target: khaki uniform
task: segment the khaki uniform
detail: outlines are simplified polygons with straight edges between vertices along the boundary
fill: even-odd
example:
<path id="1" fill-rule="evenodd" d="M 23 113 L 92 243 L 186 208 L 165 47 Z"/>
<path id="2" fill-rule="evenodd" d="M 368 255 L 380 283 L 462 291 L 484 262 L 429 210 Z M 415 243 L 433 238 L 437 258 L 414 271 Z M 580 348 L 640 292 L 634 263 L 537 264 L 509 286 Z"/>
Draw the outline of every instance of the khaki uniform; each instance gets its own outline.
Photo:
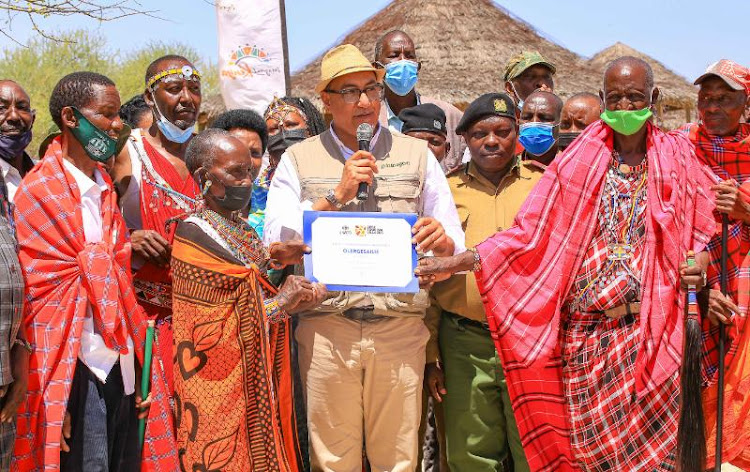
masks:
<path id="1" fill-rule="evenodd" d="M 432 292 L 434 299 L 426 319 L 431 336 L 427 351 L 427 363 L 442 359 L 447 392 L 443 401 L 448 461 L 452 472 L 469 471 L 473 472 L 505 470 L 511 456 L 516 472 L 529 470 L 522 448 L 509 397 L 501 364 L 486 324 L 485 311 L 473 273 L 455 275 L 448 280 L 436 285 Z M 518 158 L 497 187 L 482 175 L 471 162 L 449 175 L 448 180 L 466 237 L 466 247 L 474 247 L 496 232 L 511 228 L 517 213 L 543 173 L 539 167 Z"/>

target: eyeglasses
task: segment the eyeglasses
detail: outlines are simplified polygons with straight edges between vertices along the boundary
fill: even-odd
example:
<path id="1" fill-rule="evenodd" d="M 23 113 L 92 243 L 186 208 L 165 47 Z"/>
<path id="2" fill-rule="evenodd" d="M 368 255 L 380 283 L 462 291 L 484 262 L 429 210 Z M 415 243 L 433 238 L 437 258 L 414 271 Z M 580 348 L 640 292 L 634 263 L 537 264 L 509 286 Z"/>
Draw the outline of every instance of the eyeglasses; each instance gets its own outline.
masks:
<path id="1" fill-rule="evenodd" d="M 368 86 L 363 89 L 353 88 L 346 88 L 338 91 L 327 89 L 324 90 L 325 92 L 340 95 L 345 103 L 353 104 L 358 102 L 363 92 L 371 102 L 382 101 L 384 88 L 382 84 L 377 83 L 372 85 Z"/>

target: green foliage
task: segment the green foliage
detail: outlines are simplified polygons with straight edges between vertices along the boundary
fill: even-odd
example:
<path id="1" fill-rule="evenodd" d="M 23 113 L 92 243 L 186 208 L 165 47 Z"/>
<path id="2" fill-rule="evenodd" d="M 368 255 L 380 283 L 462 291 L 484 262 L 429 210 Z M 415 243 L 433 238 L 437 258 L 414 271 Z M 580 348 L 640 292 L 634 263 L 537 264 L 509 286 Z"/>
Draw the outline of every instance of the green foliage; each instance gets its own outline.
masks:
<path id="1" fill-rule="evenodd" d="M 204 97 L 218 92 L 218 72 L 215 64 L 201 60 L 196 50 L 189 46 L 178 43 L 153 42 L 136 51 L 125 53 L 107 48 L 105 37 L 83 30 L 77 30 L 71 32 L 56 34 L 57 40 L 38 38 L 30 41 L 26 46 L 4 49 L 0 55 L 0 79 L 12 79 L 19 83 L 30 96 L 32 105 L 37 111 L 33 140 L 29 148 L 30 154 L 35 155 L 40 143 L 55 127 L 48 110 L 49 97 L 54 86 L 62 77 L 72 72 L 86 70 L 101 73 L 111 78 L 117 85 L 123 103 L 144 90 L 144 77 L 147 66 L 155 59 L 166 54 L 178 54 L 192 60 L 203 76 L 202 87 Z"/>

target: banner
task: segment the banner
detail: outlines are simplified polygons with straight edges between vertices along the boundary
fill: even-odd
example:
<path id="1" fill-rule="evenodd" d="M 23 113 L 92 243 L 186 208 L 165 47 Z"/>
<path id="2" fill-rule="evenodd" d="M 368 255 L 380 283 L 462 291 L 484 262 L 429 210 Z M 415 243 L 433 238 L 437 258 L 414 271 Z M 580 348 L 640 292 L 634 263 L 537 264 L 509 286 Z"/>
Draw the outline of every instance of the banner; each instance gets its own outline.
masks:
<path id="1" fill-rule="evenodd" d="M 285 23 L 283 7 L 283 0 L 216 0 L 218 27 L 220 88 L 226 109 L 249 108 L 262 114 L 275 95 L 282 98 L 286 93 L 288 71 L 285 55 Z"/>

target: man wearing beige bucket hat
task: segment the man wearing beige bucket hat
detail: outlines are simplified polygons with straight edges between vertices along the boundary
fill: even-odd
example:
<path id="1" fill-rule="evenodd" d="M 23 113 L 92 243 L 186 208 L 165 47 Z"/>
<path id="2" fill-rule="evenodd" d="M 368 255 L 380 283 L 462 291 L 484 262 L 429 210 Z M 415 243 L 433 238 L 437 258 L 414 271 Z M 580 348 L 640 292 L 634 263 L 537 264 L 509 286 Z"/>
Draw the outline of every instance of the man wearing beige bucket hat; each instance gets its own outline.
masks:
<path id="1" fill-rule="evenodd" d="M 317 309 L 301 314 L 296 334 L 299 345 L 299 363 L 306 394 L 312 468 L 316 471 L 361 472 L 363 444 L 372 471 L 414 471 L 417 464 L 417 436 L 421 413 L 422 387 L 426 345 L 429 335 L 423 319 L 429 300 L 428 292 L 422 290 L 414 294 L 344 292 L 330 292 L 328 298 Z M 303 210 L 330 211 L 380 211 L 418 214 L 419 218 L 414 226 L 414 239 L 420 252 L 448 255 L 464 251 L 464 237 L 447 181 L 438 162 L 423 141 L 392 132 L 377 123 L 383 96 L 383 70 L 374 68 L 359 50 L 351 45 L 341 45 L 327 52 L 321 63 L 321 79 L 315 90 L 334 119 L 328 130 L 291 147 L 282 156 L 269 192 L 264 240 L 267 244 L 301 237 Z M 369 151 L 358 151 L 357 128 L 367 122 L 374 130 Z M 367 199 L 356 200 L 359 183 L 367 183 Z"/>

